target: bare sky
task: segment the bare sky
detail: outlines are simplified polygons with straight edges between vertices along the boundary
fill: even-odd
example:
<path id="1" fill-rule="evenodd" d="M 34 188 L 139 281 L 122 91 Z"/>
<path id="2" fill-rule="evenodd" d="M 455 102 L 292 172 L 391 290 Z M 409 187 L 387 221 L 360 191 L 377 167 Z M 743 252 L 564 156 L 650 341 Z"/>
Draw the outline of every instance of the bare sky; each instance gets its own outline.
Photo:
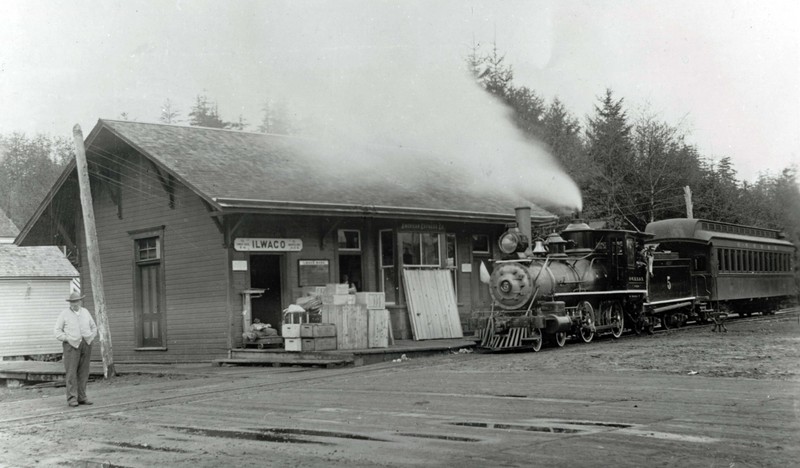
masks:
<path id="1" fill-rule="evenodd" d="M 123 111 L 137 121 L 157 122 L 163 102 L 169 98 L 185 117 L 200 92 L 218 103 L 221 116 L 234 121 L 241 115 L 256 128 L 265 99 L 294 99 L 316 113 L 329 111 L 332 122 L 343 115 L 379 115 L 372 99 L 386 98 L 398 111 L 398 121 L 386 121 L 383 130 L 422 112 L 410 106 L 425 100 L 424 113 L 454 119 L 452 104 L 460 85 L 441 93 L 460 71 L 474 40 L 486 51 L 494 41 L 515 71 L 515 83 L 537 90 L 549 101 L 558 96 L 583 122 L 607 87 L 624 99 L 633 118 L 644 108 L 686 131 L 704 155 L 716 158 L 731 156 L 742 178 L 753 180 L 761 170 L 775 173 L 800 159 L 800 3 L 793 0 L 756 2 L 723 0 L 605 1 L 378 1 L 56 1 L 0 0 L 0 134 L 15 131 L 70 136 L 73 124 L 79 123 L 87 134 L 98 118 L 118 118 Z M 483 101 L 470 98 L 460 111 L 480 112 Z M 407 102 L 391 90 L 426 90 Z M 426 130 L 417 122 L 408 134 Z M 320 103 L 338 105 L 336 111 L 322 107 Z"/>

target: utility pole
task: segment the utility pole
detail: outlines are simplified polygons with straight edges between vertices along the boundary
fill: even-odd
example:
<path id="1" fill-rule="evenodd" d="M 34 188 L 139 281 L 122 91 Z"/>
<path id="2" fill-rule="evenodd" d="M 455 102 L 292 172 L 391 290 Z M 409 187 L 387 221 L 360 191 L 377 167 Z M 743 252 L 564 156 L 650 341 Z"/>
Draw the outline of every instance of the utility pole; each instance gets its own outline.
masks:
<path id="1" fill-rule="evenodd" d="M 88 165 L 85 152 L 83 135 L 80 127 L 77 123 L 72 130 L 76 149 L 76 167 L 78 178 L 88 261 L 90 280 L 94 303 L 105 378 L 113 378 L 116 374 L 113 359 L 111 339 L 105 304 L 104 287 L 92 199 L 88 169 Z"/>
<path id="2" fill-rule="evenodd" d="M 693 211 L 692 194 L 691 190 L 689 186 L 684 186 L 684 194 L 686 209 L 687 219 L 693 219 Z"/>

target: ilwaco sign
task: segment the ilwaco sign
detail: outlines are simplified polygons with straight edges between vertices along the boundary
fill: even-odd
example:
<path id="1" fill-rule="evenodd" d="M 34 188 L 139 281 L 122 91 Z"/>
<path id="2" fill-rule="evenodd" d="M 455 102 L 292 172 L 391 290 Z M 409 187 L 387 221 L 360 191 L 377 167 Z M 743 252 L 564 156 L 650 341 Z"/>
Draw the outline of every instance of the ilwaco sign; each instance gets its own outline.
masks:
<path id="1" fill-rule="evenodd" d="M 292 251 L 297 252 L 301 251 L 303 246 L 301 239 L 293 238 L 237 238 L 234 242 L 234 249 L 237 251 L 254 251 L 283 252 Z"/>

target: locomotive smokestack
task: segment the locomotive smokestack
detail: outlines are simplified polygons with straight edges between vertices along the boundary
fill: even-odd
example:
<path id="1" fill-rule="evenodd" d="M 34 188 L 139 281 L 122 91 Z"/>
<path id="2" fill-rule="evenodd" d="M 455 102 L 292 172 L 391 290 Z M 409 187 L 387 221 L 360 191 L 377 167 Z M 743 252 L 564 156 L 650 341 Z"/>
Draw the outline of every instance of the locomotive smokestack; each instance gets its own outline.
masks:
<path id="1" fill-rule="evenodd" d="M 515 215 L 517 224 L 520 231 L 526 238 L 528 242 L 528 246 L 525 251 L 525 255 L 531 255 L 532 232 L 531 225 L 531 207 L 519 207 L 515 209 Z"/>

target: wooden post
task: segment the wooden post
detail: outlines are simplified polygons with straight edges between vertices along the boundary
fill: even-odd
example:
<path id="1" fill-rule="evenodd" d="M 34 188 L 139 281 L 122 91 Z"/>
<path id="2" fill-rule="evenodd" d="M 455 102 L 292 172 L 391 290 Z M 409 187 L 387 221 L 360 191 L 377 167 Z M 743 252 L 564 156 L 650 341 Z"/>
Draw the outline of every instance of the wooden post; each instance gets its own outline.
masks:
<path id="1" fill-rule="evenodd" d="M 693 211 L 692 194 L 691 190 L 689 186 L 684 186 L 684 193 L 685 203 L 686 207 L 687 219 L 693 219 Z"/>
<path id="2" fill-rule="evenodd" d="M 113 360 L 111 337 L 105 308 L 104 287 L 99 251 L 88 169 L 88 165 L 86 157 L 82 132 L 80 127 L 77 123 L 72 130 L 76 149 L 76 168 L 78 176 L 79 188 L 83 218 L 90 280 L 94 303 L 105 378 L 110 378 L 116 375 Z"/>

